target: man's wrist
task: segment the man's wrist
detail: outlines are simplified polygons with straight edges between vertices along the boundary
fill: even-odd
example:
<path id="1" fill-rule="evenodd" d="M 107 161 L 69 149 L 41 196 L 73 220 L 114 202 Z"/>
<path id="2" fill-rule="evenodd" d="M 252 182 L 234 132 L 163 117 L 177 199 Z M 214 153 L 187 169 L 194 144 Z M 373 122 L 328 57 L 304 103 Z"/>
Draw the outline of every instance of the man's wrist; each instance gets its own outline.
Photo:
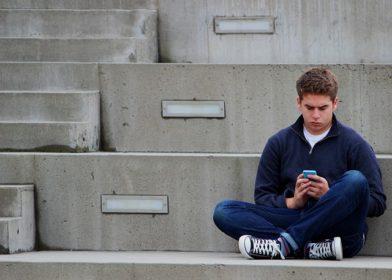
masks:
<path id="1" fill-rule="evenodd" d="M 291 198 L 285 198 L 286 206 L 287 208 L 292 209 L 296 209 L 295 200 L 294 202 L 294 197 L 289 197 Z"/>

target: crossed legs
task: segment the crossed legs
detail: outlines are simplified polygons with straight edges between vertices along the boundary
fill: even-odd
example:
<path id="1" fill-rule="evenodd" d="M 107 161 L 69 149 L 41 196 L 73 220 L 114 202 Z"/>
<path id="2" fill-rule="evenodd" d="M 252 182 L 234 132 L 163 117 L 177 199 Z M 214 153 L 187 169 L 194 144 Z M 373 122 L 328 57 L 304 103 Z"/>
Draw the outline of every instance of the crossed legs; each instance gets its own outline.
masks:
<path id="1" fill-rule="evenodd" d="M 363 237 L 366 230 L 366 219 L 369 196 L 369 190 L 366 178 L 358 171 L 351 170 L 347 172 L 331 186 L 329 191 L 317 201 L 314 205 L 298 210 L 283 208 L 277 208 L 238 201 L 228 200 L 219 203 L 215 209 L 213 219 L 219 229 L 233 238 L 238 239 L 243 235 L 250 235 L 260 238 L 276 239 L 281 236 L 288 242 L 293 250 L 300 255 L 306 243 L 336 236 L 340 236 L 342 240 L 344 257 L 351 257 L 357 254 L 363 246 L 364 241 Z"/>

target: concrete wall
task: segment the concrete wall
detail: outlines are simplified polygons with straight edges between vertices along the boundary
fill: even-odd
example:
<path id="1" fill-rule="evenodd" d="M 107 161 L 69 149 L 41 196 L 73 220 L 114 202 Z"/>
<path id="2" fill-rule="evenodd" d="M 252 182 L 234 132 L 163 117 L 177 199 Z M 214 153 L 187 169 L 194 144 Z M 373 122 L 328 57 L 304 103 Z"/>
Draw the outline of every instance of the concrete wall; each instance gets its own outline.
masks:
<path id="1" fill-rule="evenodd" d="M 390 51 L 392 47 L 392 19 L 389 13 L 392 9 L 392 2 L 388 0 L 318 0 L 314 1 L 300 0 L 210 0 L 191 1 L 185 0 L 159 0 L 160 34 L 160 53 L 162 62 L 224 63 L 337 63 L 341 64 L 352 63 L 392 63 L 392 55 Z M 272 35 L 257 34 L 253 35 L 216 35 L 213 30 L 213 17 L 218 16 L 253 16 L 256 15 L 276 16 L 276 32 Z"/>
<path id="2" fill-rule="evenodd" d="M 236 251 L 237 247 L 235 242 L 223 234 L 213 225 L 212 214 L 216 203 L 224 199 L 233 199 L 253 201 L 254 182 L 259 156 L 255 155 L 204 154 L 102 153 L 80 154 L 4 154 L 0 155 L 0 177 L 3 183 L 33 182 L 36 187 L 36 198 L 39 245 L 40 249 L 93 250 L 172 250 L 195 251 Z M 134 194 L 169 195 L 169 215 L 132 214 L 101 214 L 101 194 L 114 194 Z M 376 255 L 392 255 L 392 242 L 389 238 L 392 227 L 392 213 L 389 208 L 383 217 L 372 220 L 367 247 L 362 253 Z M 382 169 L 386 194 L 391 197 L 392 173 L 392 157 L 384 156 L 378 158 Z"/>
<path id="3" fill-rule="evenodd" d="M 267 140 L 272 134 L 294 122 L 299 115 L 295 103 L 296 96 L 295 81 L 309 65 L 199 65 L 177 64 L 141 65 L 120 65 L 102 64 L 100 70 L 102 112 L 103 146 L 104 150 L 129 151 L 202 152 L 259 153 L 263 148 Z M 338 76 L 340 84 L 340 95 L 341 101 L 337 113 L 340 120 L 351 126 L 364 136 L 378 153 L 392 153 L 392 132 L 389 128 L 392 111 L 389 106 L 392 102 L 392 67 L 388 65 L 328 65 Z M 163 119 L 161 115 L 161 100 L 225 100 L 226 119 Z"/>

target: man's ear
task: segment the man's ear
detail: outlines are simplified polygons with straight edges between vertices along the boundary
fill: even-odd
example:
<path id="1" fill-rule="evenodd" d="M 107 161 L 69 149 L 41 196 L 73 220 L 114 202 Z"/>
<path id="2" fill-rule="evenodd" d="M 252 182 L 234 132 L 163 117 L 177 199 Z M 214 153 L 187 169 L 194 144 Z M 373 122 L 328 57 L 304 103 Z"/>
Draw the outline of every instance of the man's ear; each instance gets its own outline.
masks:
<path id="1" fill-rule="evenodd" d="M 297 96 L 296 101 L 297 105 L 297 109 L 300 110 L 300 107 L 301 101 L 299 96 Z"/>
<path id="2" fill-rule="evenodd" d="M 333 100 L 333 111 L 335 111 L 337 109 L 339 101 L 338 97 L 334 97 L 336 98 Z"/>

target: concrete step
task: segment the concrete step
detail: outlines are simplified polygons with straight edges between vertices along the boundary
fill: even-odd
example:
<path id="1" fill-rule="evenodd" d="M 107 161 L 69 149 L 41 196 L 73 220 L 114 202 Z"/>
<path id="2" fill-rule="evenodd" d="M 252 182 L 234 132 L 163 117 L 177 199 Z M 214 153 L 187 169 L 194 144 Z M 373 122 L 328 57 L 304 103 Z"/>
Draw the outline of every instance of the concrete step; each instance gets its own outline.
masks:
<path id="1" fill-rule="evenodd" d="M 247 260 L 239 254 L 228 253 L 174 252 L 61 252 L 55 251 L 49 252 L 43 251 L 4 256 L 0 256 L 0 268 L 2 272 L 2 279 L 6 280 L 23 279 L 61 280 L 82 279 L 94 279 L 98 280 L 115 279 L 119 280 L 140 279 L 159 279 L 163 280 L 178 279 L 254 279 L 262 280 L 275 279 L 281 280 L 354 279 L 362 280 L 375 279 L 385 280 L 389 279 L 392 272 L 392 259 L 379 257 L 360 257 L 338 261 L 290 260 Z"/>
<path id="2" fill-rule="evenodd" d="M 35 223 L 34 200 L 34 185 L 0 185 L 0 254 L 4 254 L 30 251 L 35 248 Z"/>
<path id="3" fill-rule="evenodd" d="M 157 0 L 87 0 L 89 1 L 83 0 L 62 1 L 56 0 L 0 0 L 0 8 L 5 9 L 149 9 L 156 10 L 158 5 Z"/>
<path id="4" fill-rule="evenodd" d="M 44 121 L 53 122 L 60 121 L 64 122 L 89 121 L 93 122 L 99 127 L 99 91 L 12 91 L 0 91 L 0 121 L 24 121 L 35 122 Z"/>
<path id="5" fill-rule="evenodd" d="M 97 151 L 99 148 L 99 127 L 96 123 L 90 122 L 62 122 L 58 121 L 54 122 L 16 121 L 0 121 L 0 151 L 37 151 L 78 152 Z"/>
<path id="6" fill-rule="evenodd" d="M 17 182 L 30 181 L 35 182 L 37 193 L 38 228 L 40 237 L 39 248 L 50 250 L 140 250 L 210 251 L 232 252 L 237 250 L 236 242 L 227 237 L 214 226 L 212 219 L 213 209 L 218 202 L 224 199 L 233 199 L 253 202 L 254 183 L 259 159 L 259 154 L 147 153 L 89 153 L 85 154 L 27 153 L 0 153 L 0 176 L 3 182 Z M 102 194 L 137 195 L 167 195 L 169 200 L 169 214 L 103 214 L 101 208 L 101 198 Z M 392 256 L 392 241 L 390 237 L 392 230 L 392 211 L 388 200 L 388 209 L 382 217 L 368 220 L 370 229 L 367 243 L 361 254 L 383 256 Z M 382 170 L 384 187 L 387 197 L 392 197 L 392 155 L 379 155 L 378 160 Z"/>
<path id="7" fill-rule="evenodd" d="M 0 91 L 0 129 L 1 133 L 0 150 L 7 151 L 12 150 L 16 151 L 21 150 L 60 151 L 94 151 L 99 149 L 99 139 L 100 119 L 99 115 L 100 105 L 99 91 L 48 91 L 44 92 L 30 91 Z"/>
<path id="8" fill-rule="evenodd" d="M 141 62 L 157 62 L 157 56 L 155 49 L 148 46 L 150 42 L 144 38 L 135 38 L 97 39 L 79 39 L 37 38 L 0 38 L 0 61 L 25 61 L 68 62 L 114 62 L 118 63 Z"/>
<path id="9" fill-rule="evenodd" d="M 4 63 L 0 63 L 0 90 L 19 91 L 64 91 L 69 90 L 73 91 L 84 90 L 99 90 L 98 65 L 94 63 L 8 63 Z"/>
<path id="10" fill-rule="evenodd" d="M 156 36 L 157 22 L 157 11 L 149 10 L 72 10 L 9 9 L 2 9 L 0 12 L 0 37 L 14 37 L 42 38 L 46 37 L 53 38 L 106 38 L 129 37 L 145 37 Z"/>
<path id="11" fill-rule="evenodd" d="M 112 151 L 200 152 L 257 153 L 262 150 L 268 138 L 279 130 L 292 124 L 300 114 L 297 112 L 295 82 L 303 71 L 313 65 L 255 65 L 167 64 L 125 65 L 103 64 L 100 68 L 102 92 L 102 120 L 104 149 Z M 388 107 L 392 102 L 392 65 L 347 64 L 349 65 L 327 65 L 338 76 L 341 100 L 337 113 L 339 119 L 362 134 L 378 153 L 392 153 L 392 130 L 388 129 L 392 118 L 392 110 Z M 225 102 L 226 117 L 222 119 L 166 119 L 162 117 L 161 100 L 220 100 Z"/>

